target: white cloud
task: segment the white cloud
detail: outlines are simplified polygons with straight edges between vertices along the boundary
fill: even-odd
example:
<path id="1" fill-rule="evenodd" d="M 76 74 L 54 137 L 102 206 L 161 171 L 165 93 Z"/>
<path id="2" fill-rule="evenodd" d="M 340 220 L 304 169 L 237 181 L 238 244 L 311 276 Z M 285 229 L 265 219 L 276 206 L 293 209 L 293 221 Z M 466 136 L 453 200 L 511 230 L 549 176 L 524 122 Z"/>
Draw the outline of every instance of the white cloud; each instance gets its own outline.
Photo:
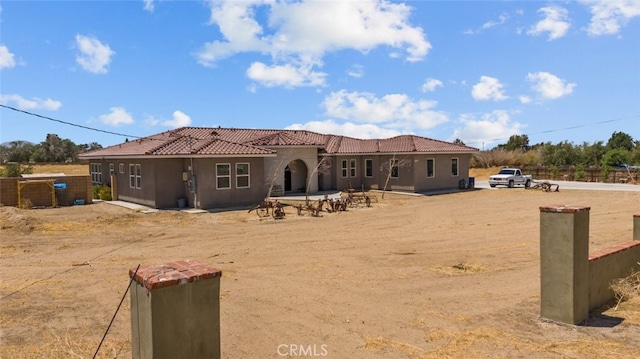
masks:
<path id="1" fill-rule="evenodd" d="M 421 88 L 422 93 L 423 92 L 433 92 L 438 87 L 442 87 L 443 85 L 442 81 L 435 79 L 431 78 L 427 78 Z"/>
<path id="2" fill-rule="evenodd" d="M 8 47 L 4 45 L 0 45 L 0 69 L 7 68 L 11 68 L 15 67 L 16 63 L 14 59 L 14 54 L 9 51 Z"/>
<path id="3" fill-rule="evenodd" d="M 289 88 L 304 86 L 320 86 L 325 84 L 326 73 L 312 71 L 311 65 L 303 65 L 296 68 L 293 64 L 277 65 L 268 66 L 260 62 L 255 62 L 247 69 L 246 73 L 249 78 L 262 84 L 268 87 L 281 86 Z"/>
<path id="4" fill-rule="evenodd" d="M 490 100 L 499 101 L 504 100 L 508 98 L 504 93 L 503 89 L 504 85 L 496 78 L 491 77 L 487 76 L 481 76 L 480 80 L 477 84 L 472 87 L 472 97 L 476 100 Z"/>
<path id="5" fill-rule="evenodd" d="M 483 114 L 477 117 L 471 114 L 462 114 L 459 120 L 462 125 L 462 127 L 455 130 L 451 139 L 459 138 L 468 145 L 479 147 L 489 147 L 493 144 L 508 138 L 514 134 L 520 134 L 525 125 L 511 121 L 509 114 L 505 111 L 501 110 L 497 110 L 490 113 Z"/>
<path id="6" fill-rule="evenodd" d="M 144 10 L 149 12 L 153 12 L 155 8 L 154 1 L 155 0 L 143 0 L 144 6 Z"/>
<path id="7" fill-rule="evenodd" d="M 396 130 L 383 128 L 373 124 L 355 124 L 351 122 L 338 123 L 333 120 L 327 120 L 323 121 L 313 121 L 302 124 L 294 124 L 286 127 L 285 129 L 294 130 L 305 130 L 327 134 L 341 135 L 350 137 L 363 139 L 388 138 L 400 135 L 402 133 Z"/>
<path id="8" fill-rule="evenodd" d="M 174 128 L 189 126 L 192 122 L 190 117 L 184 113 L 180 111 L 174 111 L 172 120 L 163 121 L 161 125 Z"/>
<path id="9" fill-rule="evenodd" d="M 571 25 L 568 16 L 568 11 L 564 8 L 556 6 L 542 7 L 538 11 L 539 13 L 543 13 L 544 18 L 537 23 L 527 31 L 527 34 L 532 35 L 539 35 L 545 32 L 549 32 L 548 40 L 551 41 L 565 36 Z"/>
<path id="10" fill-rule="evenodd" d="M 0 95 L 0 101 L 3 105 L 7 105 L 11 103 L 14 103 L 18 109 L 27 110 L 40 109 L 54 111 L 61 107 L 62 105 L 61 101 L 56 101 L 49 98 L 45 100 L 39 99 L 41 98 L 26 99 L 19 95 L 15 94 L 11 94 L 7 95 Z"/>
<path id="11" fill-rule="evenodd" d="M 498 21 L 491 20 L 482 25 L 482 29 L 487 29 L 500 25 L 504 24 L 509 18 L 508 14 L 501 14 Z"/>
<path id="12" fill-rule="evenodd" d="M 578 1 L 590 7 L 592 15 L 591 21 L 587 29 L 588 33 L 592 35 L 609 35 L 618 33 L 621 27 L 627 24 L 629 20 L 640 15 L 640 1 L 636 0 L 580 0 Z"/>
<path id="13" fill-rule="evenodd" d="M 360 78 L 364 76 L 364 70 L 363 66 L 358 64 L 354 64 L 347 70 L 347 74 L 352 77 L 356 78 Z"/>
<path id="14" fill-rule="evenodd" d="M 432 110 L 438 103 L 434 101 L 420 100 L 416 101 L 403 94 L 389 94 L 379 98 L 369 93 L 348 92 L 342 90 L 328 95 L 323 102 L 327 115 L 335 118 L 357 122 L 381 124 L 386 128 L 400 128 L 405 132 L 411 132 L 414 128 L 423 129 L 429 129 L 449 120 L 444 113 Z"/>
<path id="15" fill-rule="evenodd" d="M 519 99 L 522 104 L 527 104 L 532 102 L 532 99 L 528 96 L 524 95 L 520 95 L 522 96 L 519 96 Z"/>
<path id="16" fill-rule="evenodd" d="M 132 124 L 134 121 L 131 115 L 127 113 L 125 109 L 121 107 L 112 107 L 109 114 L 101 115 L 100 114 L 99 118 L 104 124 L 112 126 L 117 126 L 125 124 Z"/>
<path id="17" fill-rule="evenodd" d="M 526 79 L 533 83 L 532 88 L 535 91 L 540 94 L 541 97 L 545 99 L 556 99 L 572 93 L 576 85 L 575 83 L 567 83 L 567 81 L 547 72 L 538 72 L 536 73 L 529 73 Z"/>
<path id="18" fill-rule="evenodd" d="M 77 63 L 85 70 L 92 73 L 100 74 L 107 73 L 107 67 L 110 63 L 115 52 L 111 50 L 109 46 L 101 43 L 99 40 L 93 37 L 80 35 L 79 34 L 75 36 L 76 41 L 76 45 L 79 51 L 76 57 Z"/>
<path id="19" fill-rule="evenodd" d="M 404 51 L 406 60 L 410 62 L 423 60 L 431 47 L 421 28 L 410 24 L 411 8 L 403 4 L 397 4 L 384 0 L 362 1 L 306 1 L 294 2 L 274 0 L 245 0 L 209 1 L 211 12 L 210 23 L 217 25 L 224 39 L 206 43 L 196 55 L 198 62 L 205 66 L 213 66 L 218 60 L 244 52 L 257 52 L 270 55 L 273 61 L 273 68 L 285 68 L 293 62 L 294 66 L 300 68 L 322 67 L 322 58 L 326 53 L 346 49 L 352 49 L 365 53 L 378 47 L 383 46 Z M 306 86 L 311 84 L 322 85 L 324 81 L 300 82 Z M 258 20 L 266 17 L 265 23 L 261 24 Z M 317 73 L 309 69 L 307 73 Z"/>

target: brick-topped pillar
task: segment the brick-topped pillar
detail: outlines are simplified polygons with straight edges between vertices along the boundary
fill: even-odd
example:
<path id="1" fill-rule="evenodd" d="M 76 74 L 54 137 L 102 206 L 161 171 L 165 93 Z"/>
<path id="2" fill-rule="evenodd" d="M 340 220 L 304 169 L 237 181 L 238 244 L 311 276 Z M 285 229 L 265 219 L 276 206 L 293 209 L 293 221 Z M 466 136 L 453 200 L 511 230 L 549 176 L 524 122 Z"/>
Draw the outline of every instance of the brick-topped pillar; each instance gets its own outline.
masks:
<path id="1" fill-rule="evenodd" d="M 635 214 L 633 217 L 633 241 L 640 241 L 640 214 Z"/>
<path id="2" fill-rule="evenodd" d="M 129 275 L 134 279 L 131 290 L 132 355 L 133 359 L 152 358 L 220 358 L 220 341 L 219 296 L 221 271 L 194 260 L 184 260 L 140 268 L 134 277 L 135 269 L 130 270 Z"/>
<path id="3" fill-rule="evenodd" d="M 589 274 L 589 215 L 590 207 L 555 205 L 540 208 L 541 301 L 540 317 L 569 324 L 578 324 L 588 318 L 589 304 L 588 280 Z"/>

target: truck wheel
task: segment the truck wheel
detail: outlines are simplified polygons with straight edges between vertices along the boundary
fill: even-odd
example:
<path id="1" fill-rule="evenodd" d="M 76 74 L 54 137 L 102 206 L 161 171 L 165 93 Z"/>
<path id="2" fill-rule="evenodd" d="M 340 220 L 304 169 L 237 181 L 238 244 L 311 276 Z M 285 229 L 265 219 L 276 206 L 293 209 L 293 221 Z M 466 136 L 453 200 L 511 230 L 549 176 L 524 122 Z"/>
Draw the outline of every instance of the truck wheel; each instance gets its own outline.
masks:
<path id="1" fill-rule="evenodd" d="M 495 186 L 496 188 L 496 184 L 490 184 L 490 187 L 494 188 Z"/>
<path id="2" fill-rule="evenodd" d="M 508 185 L 509 188 L 513 188 L 514 186 L 514 182 L 513 180 L 509 180 Z"/>
<path id="3" fill-rule="evenodd" d="M 525 184 L 525 188 L 530 188 L 531 182 L 530 180 L 527 180 Z"/>

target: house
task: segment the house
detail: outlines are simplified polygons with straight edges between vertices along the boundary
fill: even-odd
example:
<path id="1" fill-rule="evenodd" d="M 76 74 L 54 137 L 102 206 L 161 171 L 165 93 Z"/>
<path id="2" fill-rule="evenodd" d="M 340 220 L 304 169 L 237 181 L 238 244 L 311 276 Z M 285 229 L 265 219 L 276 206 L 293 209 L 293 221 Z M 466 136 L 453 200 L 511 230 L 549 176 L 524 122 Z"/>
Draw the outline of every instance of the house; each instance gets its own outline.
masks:
<path id="1" fill-rule="evenodd" d="M 179 203 L 198 208 L 219 208 L 260 203 L 270 192 L 271 196 L 304 191 L 309 185 L 309 193 L 349 188 L 362 189 L 383 189 L 388 180 L 387 190 L 414 192 L 458 188 L 460 179 L 468 180 L 469 162 L 475 148 L 413 135 L 403 135 L 385 139 L 357 139 L 343 136 L 322 134 L 301 130 L 284 130 L 183 127 L 82 154 L 79 158 L 89 161 L 92 183 L 110 185 L 117 199 L 141 204 L 156 208 L 175 208 Z"/>

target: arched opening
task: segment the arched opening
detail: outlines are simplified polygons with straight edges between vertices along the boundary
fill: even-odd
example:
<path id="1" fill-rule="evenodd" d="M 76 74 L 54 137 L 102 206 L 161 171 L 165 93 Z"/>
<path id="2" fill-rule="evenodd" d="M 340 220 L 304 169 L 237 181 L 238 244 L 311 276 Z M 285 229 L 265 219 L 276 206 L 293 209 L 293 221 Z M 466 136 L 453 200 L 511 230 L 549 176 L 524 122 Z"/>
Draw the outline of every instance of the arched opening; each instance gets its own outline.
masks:
<path id="1" fill-rule="evenodd" d="M 307 180 L 307 174 L 308 172 L 307 167 L 304 161 L 298 159 L 293 161 L 292 161 L 286 166 L 284 176 L 284 188 L 285 192 L 305 192 L 306 188 Z"/>

